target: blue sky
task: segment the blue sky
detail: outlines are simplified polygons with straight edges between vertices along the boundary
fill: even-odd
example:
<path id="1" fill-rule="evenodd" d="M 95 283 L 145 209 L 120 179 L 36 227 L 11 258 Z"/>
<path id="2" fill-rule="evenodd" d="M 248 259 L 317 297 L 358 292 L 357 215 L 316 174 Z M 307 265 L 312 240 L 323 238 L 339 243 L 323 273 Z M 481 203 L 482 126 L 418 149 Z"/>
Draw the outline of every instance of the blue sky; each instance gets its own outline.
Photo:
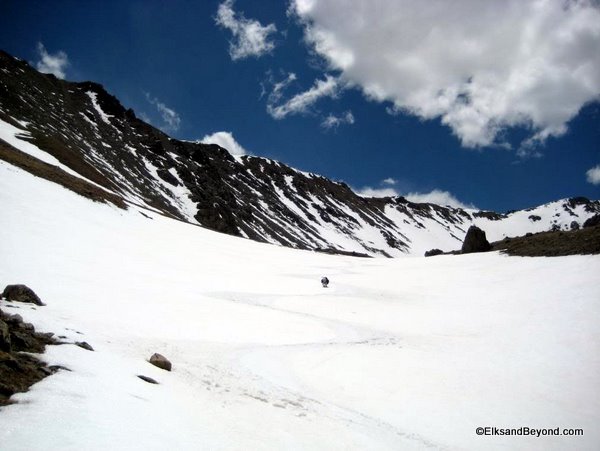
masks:
<path id="1" fill-rule="evenodd" d="M 600 198 L 600 18 L 599 8 L 584 0 L 567 5 L 560 0 L 540 2 L 456 0 L 448 10 L 448 2 L 338 0 L 238 1 L 20 1 L 4 0 L 0 6 L 0 48 L 42 69 L 73 81 L 93 80 L 102 84 L 125 105 L 175 138 L 192 140 L 207 139 L 229 146 L 231 150 L 276 159 L 296 168 L 344 181 L 356 190 L 374 194 L 394 193 L 414 199 L 475 206 L 496 211 L 525 208 L 565 197 L 579 196 Z"/>

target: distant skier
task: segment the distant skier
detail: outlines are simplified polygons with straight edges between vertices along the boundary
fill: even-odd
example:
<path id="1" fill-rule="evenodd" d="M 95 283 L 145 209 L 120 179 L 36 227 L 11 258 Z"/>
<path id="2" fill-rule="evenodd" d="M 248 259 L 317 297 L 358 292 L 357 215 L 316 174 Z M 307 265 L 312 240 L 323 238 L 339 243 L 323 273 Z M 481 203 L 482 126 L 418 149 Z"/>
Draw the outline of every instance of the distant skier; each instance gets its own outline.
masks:
<path id="1" fill-rule="evenodd" d="M 322 276 L 321 282 L 323 287 L 326 288 L 327 288 L 329 283 L 329 279 L 325 276 L 323 278 Z"/>

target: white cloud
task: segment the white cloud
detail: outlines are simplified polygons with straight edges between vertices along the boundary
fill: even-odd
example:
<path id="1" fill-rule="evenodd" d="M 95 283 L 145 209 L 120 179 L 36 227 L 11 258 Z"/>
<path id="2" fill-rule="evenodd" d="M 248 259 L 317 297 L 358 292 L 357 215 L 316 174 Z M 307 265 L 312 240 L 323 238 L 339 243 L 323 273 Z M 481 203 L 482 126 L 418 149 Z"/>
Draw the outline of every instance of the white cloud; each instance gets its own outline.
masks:
<path id="1" fill-rule="evenodd" d="M 396 189 L 391 187 L 397 184 L 396 180 L 390 177 L 384 179 L 379 182 L 380 188 L 374 188 L 367 186 L 359 190 L 354 191 L 359 195 L 365 197 L 392 197 L 401 195 Z"/>
<path id="2" fill-rule="evenodd" d="M 393 188 L 373 188 L 368 186 L 356 191 L 359 196 L 366 197 L 392 197 L 401 195 Z"/>
<path id="3" fill-rule="evenodd" d="M 39 72 L 51 74 L 55 75 L 57 78 L 64 79 L 66 75 L 65 70 L 69 63 L 67 54 L 63 51 L 59 51 L 54 54 L 49 54 L 44 46 L 41 42 L 38 42 L 37 49 L 40 59 L 36 64 L 36 68 Z"/>
<path id="4" fill-rule="evenodd" d="M 272 105 L 279 102 L 283 96 L 283 91 L 292 83 L 298 79 L 295 73 L 290 73 L 282 80 L 278 82 L 275 82 L 273 77 L 269 70 L 268 78 L 266 82 L 261 84 L 261 90 L 262 88 L 261 97 L 263 97 L 268 91 L 268 85 L 272 85 L 271 92 L 268 97 L 268 104 Z"/>
<path id="5" fill-rule="evenodd" d="M 146 98 L 149 103 L 155 106 L 161 117 L 164 123 L 159 127 L 163 130 L 167 132 L 173 132 L 178 130 L 180 126 L 181 120 L 180 115 L 176 111 L 171 108 L 167 107 L 164 103 L 160 101 L 156 98 L 151 96 L 149 93 L 145 93 Z"/>
<path id="6" fill-rule="evenodd" d="M 600 184 L 600 165 L 598 165 L 586 171 L 586 178 L 589 183 L 596 185 Z"/>
<path id="7" fill-rule="evenodd" d="M 324 80 L 316 80 L 312 87 L 305 91 L 295 95 L 286 101 L 282 101 L 283 91 L 292 81 L 296 80 L 295 74 L 291 73 L 288 77 L 281 82 L 274 84 L 273 90 L 268 99 L 267 104 L 267 111 L 274 119 L 282 119 L 291 114 L 298 114 L 307 113 L 314 104 L 320 99 L 326 97 L 335 98 L 343 88 L 338 78 L 330 75 L 326 75 Z"/>
<path id="8" fill-rule="evenodd" d="M 290 8 L 304 25 L 306 41 L 327 61 L 330 69 L 340 71 L 343 80 L 359 86 L 370 99 L 392 102 L 395 111 L 412 114 L 427 119 L 438 118 L 452 129 L 466 148 L 504 144 L 501 132 L 508 127 L 525 126 L 531 128 L 531 136 L 524 142 L 528 146 L 565 133 L 568 121 L 575 116 L 584 103 L 600 99 L 600 9 L 593 0 L 515 0 L 493 1 L 467 0 L 418 2 L 413 0 L 292 0 Z"/>
<path id="9" fill-rule="evenodd" d="M 224 131 L 220 131 L 212 134 L 204 136 L 200 141 L 201 143 L 208 144 L 216 144 L 227 150 L 231 154 L 235 156 L 239 156 L 247 154 L 247 152 L 234 138 L 231 132 Z"/>
<path id="10" fill-rule="evenodd" d="M 460 201 L 453 195 L 447 191 L 444 191 L 435 189 L 428 193 L 409 193 L 404 195 L 404 197 L 412 202 L 419 203 L 431 203 L 443 206 L 448 206 L 456 208 L 471 209 L 476 209 L 476 207 L 471 204 L 466 204 Z"/>
<path id="11" fill-rule="evenodd" d="M 379 183 L 384 187 L 379 188 L 365 187 L 354 192 L 363 197 L 389 197 L 402 196 L 412 202 L 419 203 L 431 203 L 443 206 L 449 206 L 454 208 L 473 209 L 477 208 L 471 204 L 466 204 L 462 202 L 449 192 L 435 189 L 427 193 L 420 193 L 414 192 L 403 194 L 390 186 L 397 184 L 396 180 L 392 178 L 386 178 Z"/>
<path id="12" fill-rule="evenodd" d="M 351 111 L 347 111 L 340 116 L 336 116 L 330 113 L 321 123 L 321 126 L 326 129 L 337 129 L 340 125 L 349 124 L 349 125 L 354 124 L 355 120 L 353 115 Z"/>
<path id="13" fill-rule="evenodd" d="M 276 27 L 273 23 L 263 27 L 257 20 L 247 19 L 240 12 L 236 18 L 236 12 L 233 10 L 234 0 L 227 0 L 219 5 L 215 22 L 220 26 L 229 30 L 233 35 L 233 40 L 230 41 L 229 54 L 233 60 L 244 59 L 252 56 L 257 57 L 270 53 L 274 48 L 276 44 L 269 40 L 269 35 L 277 31 Z"/>

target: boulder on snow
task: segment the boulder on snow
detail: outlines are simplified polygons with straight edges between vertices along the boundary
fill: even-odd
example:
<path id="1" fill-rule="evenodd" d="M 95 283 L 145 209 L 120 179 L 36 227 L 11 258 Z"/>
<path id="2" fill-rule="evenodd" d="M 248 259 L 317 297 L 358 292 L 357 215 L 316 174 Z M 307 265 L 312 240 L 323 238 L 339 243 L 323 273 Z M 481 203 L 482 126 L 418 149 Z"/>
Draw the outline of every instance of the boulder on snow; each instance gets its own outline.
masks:
<path id="1" fill-rule="evenodd" d="M 427 257 L 433 256 L 440 255 L 444 253 L 442 250 L 435 248 L 425 252 L 424 256 Z"/>
<path id="2" fill-rule="evenodd" d="M 75 345 L 83 349 L 90 351 L 94 351 L 93 347 L 89 344 L 87 342 L 83 341 L 84 342 L 76 342 Z"/>
<path id="3" fill-rule="evenodd" d="M 468 230 L 461 249 L 461 253 L 467 253 L 486 252 L 490 250 L 492 245 L 487 241 L 485 232 L 476 226 L 472 225 Z"/>
<path id="4" fill-rule="evenodd" d="M 146 382 L 152 384 L 159 384 L 156 380 L 150 377 L 143 375 L 137 375 L 137 377 Z"/>
<path id="5" fill-rule="evenodd" d="M 21 284 L 16 284 L 14 285 L 7 285 L 2 293 L 2 297 L 10 301 L 15 301 L 19 302 L 32 303 L 39 306 L 43 306 L 44 305 L 40 299 L 33 290 L 25 285 Z"/>
<path id="6" fill-rule="evenodd" d="M 171 363 L 167 358 L 157 352 L 150 357 L 149 362 L 159 368 L 169 371 L 171 371 L 172 367 Z"/>

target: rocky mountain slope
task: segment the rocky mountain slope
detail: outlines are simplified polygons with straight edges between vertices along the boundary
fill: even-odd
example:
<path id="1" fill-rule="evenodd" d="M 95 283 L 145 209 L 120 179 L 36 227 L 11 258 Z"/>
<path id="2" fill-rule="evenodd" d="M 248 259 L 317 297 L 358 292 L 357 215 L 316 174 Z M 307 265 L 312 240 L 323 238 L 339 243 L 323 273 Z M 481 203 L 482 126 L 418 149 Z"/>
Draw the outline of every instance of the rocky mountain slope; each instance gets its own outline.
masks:
<path id="1" fill-rule="evenodd" d="M 490 240 L 549 230 L 567 230 L 581 227 L 586 220 L 600 213 L 600 202 L 581 198 L 562 200 L 528 210 L 502 214 L 413 203 L 402 197 L 386 198 L 362 198 L 345 184 L 316 175 L 299 171 L 272 160 L 251 156 L 233 157 L 222 147 L 173 139 L 140 119 L 100 85 L 92 82 L 71 83 L 36 71 L 28 64 L 0 51 L 0 158 L 96 200 L 105 200 L 125 209 L 128 204 L 134 204 L 224 233 L 296 248 L 360 255 L 382 256 L 421 255 L 430 248 L 449 250 L 459 248 L 468 227 L 474 223 L 486 231 Z"/>

